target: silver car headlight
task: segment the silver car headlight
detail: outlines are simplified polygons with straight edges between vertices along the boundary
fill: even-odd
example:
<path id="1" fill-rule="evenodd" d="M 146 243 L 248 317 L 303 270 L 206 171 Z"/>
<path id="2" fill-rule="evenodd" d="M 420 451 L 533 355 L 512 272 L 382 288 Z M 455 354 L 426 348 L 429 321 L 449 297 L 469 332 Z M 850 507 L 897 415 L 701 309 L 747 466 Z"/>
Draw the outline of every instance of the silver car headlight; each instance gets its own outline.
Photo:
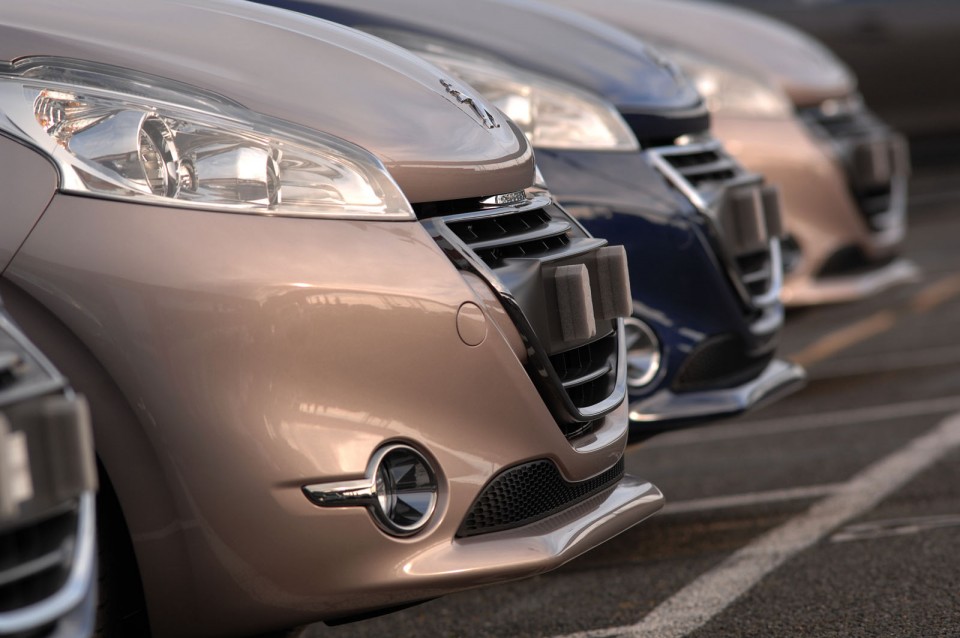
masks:
<path id="1" fill-rule="evenodd" d="M 534 147 L 550 149 L 622 151 L 635 151 L 639 149 L 638 141 L 615 107 L 601 97 L 571 85 L 520 69 L 502 61 L 412 33 L 392 29 L 364 28 L 367 32 L 402 46 L 467 83 L 517 124 Z"/>
<path id="2" fill-rule="evenodd" d="M 788 117 L 793 111 L 792 103 L 783 91 L 760 78 L 743 71 L 715 62 L 687 49 L 667 45 L 657 44 L 656 49 L 663 53 L 664 57 L 678 66 L 692 81 L 703 97 L 710 111 L 721 114 L 752 117 Z"/>
<path id="3" fill-rule="evenodd" d="M 380 161 L 367 151 L 344 140 L 253 112 L 224 98 L 185 85 L 108 66 L 55 58 L 34 58 L 0 68 L 0 129 L 47 154 L 60 169 L 61 191 L 129 201 L 269 215 L 377 219 L 414 219 L 413 209 Z"/>

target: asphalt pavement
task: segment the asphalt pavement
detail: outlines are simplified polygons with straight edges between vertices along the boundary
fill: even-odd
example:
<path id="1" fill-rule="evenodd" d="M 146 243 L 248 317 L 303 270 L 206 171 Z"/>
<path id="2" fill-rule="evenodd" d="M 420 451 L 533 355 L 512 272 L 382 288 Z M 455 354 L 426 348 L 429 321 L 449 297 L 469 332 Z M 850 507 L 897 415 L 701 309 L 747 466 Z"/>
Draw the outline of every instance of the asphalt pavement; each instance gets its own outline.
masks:
<path id="1" fill-rule="evenodd" d="M 924 271 L 921 280 L 862 302 L 789 313 L 781 352 L 806 364 L 811 380 L 804 390 L 778 403 L 734 419 L 659 436 L 627 449 L 627 471 L 655 482 L 668 498 L 664 512 L 550 574 L 522 581 L 460 593 L 387 616 L 336 627 L 314 625 L 300 633 L 308 638 L 360 638 L 383 636 L 603 638 L 607 636 L 706 637 L 779 636 L 960 636 L 960 172 L 960 168 L 920 171 L 912 187 L 910 233 L 906 253 Z"/>

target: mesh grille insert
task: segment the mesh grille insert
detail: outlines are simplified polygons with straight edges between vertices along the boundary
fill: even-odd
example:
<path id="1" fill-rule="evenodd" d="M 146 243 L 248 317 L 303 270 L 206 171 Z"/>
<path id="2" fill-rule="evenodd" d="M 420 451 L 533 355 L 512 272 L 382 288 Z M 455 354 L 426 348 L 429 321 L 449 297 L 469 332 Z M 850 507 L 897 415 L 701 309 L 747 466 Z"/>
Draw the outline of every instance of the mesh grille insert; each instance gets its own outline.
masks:
<path id="1" fill-rule="evenodd" d="M 572 483 L 565 480 L 553 462 L 548 460 L 538 460 L 504 470 L 491 481 L 473 504 L 457 535 L 464 537 L 516 528 L 547 517 L 561 511 L 618 482 L 624 474 L 624 462 L 622 456 L 618 463 L 599 475 L 581 482 Z"/>

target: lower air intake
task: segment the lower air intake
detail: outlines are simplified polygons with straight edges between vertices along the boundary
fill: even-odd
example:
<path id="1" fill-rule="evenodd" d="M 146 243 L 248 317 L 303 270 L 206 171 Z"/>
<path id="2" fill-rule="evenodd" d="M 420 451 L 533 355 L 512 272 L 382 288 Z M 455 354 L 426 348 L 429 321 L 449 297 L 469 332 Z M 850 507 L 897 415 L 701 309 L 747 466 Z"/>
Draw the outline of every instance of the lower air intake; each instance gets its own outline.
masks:
<path id="1" fill-rule="evenodd" d="M 488 484 L 471 508 L 457 535 L 465 537 L 515 528 L 540 520 L 565 509 L 617 483 L 624 475 L 624 462 L 622 458 L 614 466 L 599 475 L 581 482 L 567 482 L 552 461 L 540 460 L 527 463 L 504 470 Z"/>

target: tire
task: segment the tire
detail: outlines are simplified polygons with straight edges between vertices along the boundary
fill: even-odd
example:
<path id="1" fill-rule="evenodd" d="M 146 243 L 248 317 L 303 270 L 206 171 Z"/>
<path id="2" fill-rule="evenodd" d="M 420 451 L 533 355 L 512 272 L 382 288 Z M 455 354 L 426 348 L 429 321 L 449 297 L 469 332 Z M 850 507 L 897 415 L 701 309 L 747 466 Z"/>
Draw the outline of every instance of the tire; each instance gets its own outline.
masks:
<path id="1" fill-rule="evenodd" d="M 134 551 L 118 499 L 103 468 L 99 467 L 100 486 L 97 499 L 98 564 L 99 571 L 97 619 L 95 637 L 100 638 L 148 638 L 150 634 L 146 605 Z"/>

